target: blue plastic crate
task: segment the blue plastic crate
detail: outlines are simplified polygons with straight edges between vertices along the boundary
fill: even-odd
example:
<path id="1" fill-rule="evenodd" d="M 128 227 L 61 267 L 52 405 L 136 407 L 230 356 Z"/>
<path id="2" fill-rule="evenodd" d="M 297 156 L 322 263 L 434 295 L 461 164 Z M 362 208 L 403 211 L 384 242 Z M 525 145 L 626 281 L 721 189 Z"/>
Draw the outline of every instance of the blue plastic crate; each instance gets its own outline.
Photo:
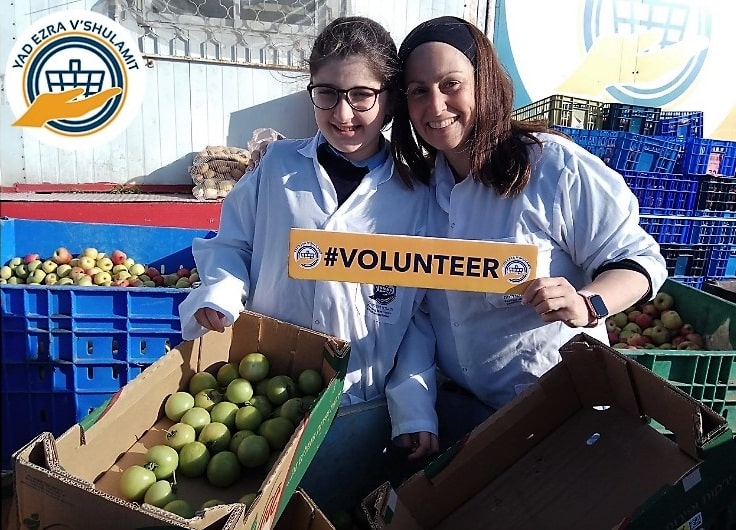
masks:
<path id="1" fill-rule="evenodd" d="M 685 276 L 670 276 L 669 279 L 686 285 L 697 289 L 701 289 L 706 279 L 702 276 L 695 277 Z"/>
<path id="2" fill-rule="evenodd" d="M 655 135 L 666 136 L 673 136 L 683 138 L 703 138 L 703 129 L 704 113 L 701 111 L 662 111 L 655 131 Z"/>
<path id="3" fill-rule="evenodd" d="M 706 217 L 692 218 L 692 227 L 688 243 L 695 244 L 720 244 L 730 246 L 736 248 L 736 217 Z"/>
<path id="4" fill-rule="evenodd" d="M 638 172 L 673 173 L 682 155 L 685 140 L 677 138 L 650 136 L 631 133 L 619 133 L 616 143 L 610 166 L 622 172 Z"/>
<path id="5" fill-rule="evenodd" d="M 699 184 L 695 209 L 697 210 L 708 211 L 712 215 L 722 216 L 721 212 L 725 212 L 736 213 L 736 178 L 724 176 L 712 175 L 696 175 L 695 177 L 699 178 Z"/>
<path id="6" fill-rule="evenodd" d="M 638 198 L 640 213 L 644 214 L 665 215 L 691 215 L 695 207 L 699 184 L 699 180 L 685 175 L 647 172 L 622 172 L 624 178 L 629 187 Z"/>
<path id="7" fill-rule="evenodd" d="M 637 134 L 648 135 L 654 135 L 660 119 L 661 109 L 657 107 L 650 107 L 620 103 L 608 103 L 603 105 L 603 125 L 601 129 L 623 131 Z"/>
<path id="8" fill-rule="evenodd" d="M 706 272 L 706 277 L 710 278 L 721 279 L 728 276 L 729 262 L 735 247 L 731 245 L 717 245 L 712 248 L 708 258 Z"/>
<path id="9" fill-rule="evenodd" d="M 691 238 L 690 234 L 692 222 L 692 218 L 679 217 L 657 216 L 641 215 L 639 225 L 646 231 L 659 243 L 689 243 Z"/>
<path id="10" fill-rule="evenodd" d="M 3 469 L 7 466 L 12 452 L 40 432 L 49 431 L 57 436 L 82 418 L 182 340 L 178 306 L 188 293 L 188 289 L 132 287 L 17 285 L 1 285 L 0 289 L 2 366 L 2 383 Z M 36 252 L 42 257 L 50 257 L 56 248 L 63 246 L 75 255 L 90 246 L 108 253 L 120 248 L 137 262 L 171 271 L 194 265 L 191 249 L 192 240 L 197 237 L 210 237 L 215 233 L 206 230 L 13 219 L 0 219 L 0 262 L 4 264 L 14 257 Z M 19 430 L 7 428 L 20 423 L 25 427 Z M 23 397 L 29 402 L 19 406 Z M 5 407 L 7 401 L 17 405 Z"/>
<path id="11" fill-rule="evenodd" d="M 720 175 L 730 177 L 736 176 L 736 142 L 732 141 L 696 138 L 687 138 L 685 142 L 682 165 L 682 172 L 694 175 Z"/>

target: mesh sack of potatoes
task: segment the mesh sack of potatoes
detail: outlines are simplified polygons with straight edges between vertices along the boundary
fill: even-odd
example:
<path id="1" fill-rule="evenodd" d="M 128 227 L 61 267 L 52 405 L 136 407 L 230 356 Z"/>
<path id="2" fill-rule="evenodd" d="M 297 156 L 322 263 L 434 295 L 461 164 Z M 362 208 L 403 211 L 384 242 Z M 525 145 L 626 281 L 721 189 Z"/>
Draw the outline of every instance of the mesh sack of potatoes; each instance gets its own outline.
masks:
<path id="1" fill-rule="evenodd" d="M 251 160 L 250 150 L 242 148 L 219 146 L 208 146 L 196 155 L 189 172 L 195 185 L 191 193 L 199 200 L 212 200 L 224 198 L 247 170 Z"/>

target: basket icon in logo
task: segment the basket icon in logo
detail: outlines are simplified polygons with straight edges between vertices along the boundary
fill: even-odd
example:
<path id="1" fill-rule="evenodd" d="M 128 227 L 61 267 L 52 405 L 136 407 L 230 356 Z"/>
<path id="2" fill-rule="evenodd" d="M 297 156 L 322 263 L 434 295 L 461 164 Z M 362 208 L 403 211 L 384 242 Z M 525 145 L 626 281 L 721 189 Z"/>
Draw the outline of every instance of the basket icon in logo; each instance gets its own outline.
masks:
<path id="1" fill-rule="evenodd" d="M 374 300 L 379 304 L 383 305 L 387 305 L 391 303 L 396 298 L 397 290 L 395 286 L 381 285 L 374 285 L 374 293 L 368 297 Z"/>
<path id="2" fill-rule="evenodd" d="M 105 70 L 81 70 L 81 60 L 77 59 L 69 59 L 68 70 L 48 70 L 46 73 L 46 79 L 50 92 L 61 92 L 73 88 L 83 87 L 84 91 L 83 95 L 87 97 L 100 92 L 102 88 L 105 77 Z"/>
<path id="3" fill-rule="evenodd" d="M 527 260 L 520 256 L 511 256 L 503 262 L 502 273 L 504 278 L 510 283 L 515 284 L 519 284 L 525 281 L 529 278 L 531 267 Z"/>
<path id="4" fill-rule="evenodd" d="M 298 244 L 294 251 L 294 260 L 302 269 L 313 269 L 321 262 L 321 250 L 316 244 L 310 241 L 306 241 Z"/>
<path id="5" fill-rule="evenodd" d="M 662 107 L 680 97 L 692 84 L 704 65 L 711 33 L 711 10 L 709 2 L 695 2 L 688 0 L 586 0 L 584 14 L 584 45 L 588 51 L 601 36 L 640 37 L 637 52 L 637 59 L 647 57 L 654 62 L 656 57 L 660 58 L 658 65 L 666 69 L 662 72 L 636 64 L 633 82 L 625 82 L 607 87 L 606 91 L 616 100 L 645 106 Z M 666 58 L 667 51 L 677 52 Z M 642 42 L 646 42 L 645 49 L 641 49 Z"/>
<path id="6" fill-rule="evenodd" d="M 138 113 L 144 94 L 145 71 L 137 43 L 127 31 L 115 21 L 91 11 L 60 11 L 43 18 L 30 26 L 20 35 L 9 56 L 6 68 L 6 91 L 11 108 L 17 119 L 13 124 L 38 137 L 42 141 L 65 149 L 86 149 L 106 142 L 123 132 Z"/>

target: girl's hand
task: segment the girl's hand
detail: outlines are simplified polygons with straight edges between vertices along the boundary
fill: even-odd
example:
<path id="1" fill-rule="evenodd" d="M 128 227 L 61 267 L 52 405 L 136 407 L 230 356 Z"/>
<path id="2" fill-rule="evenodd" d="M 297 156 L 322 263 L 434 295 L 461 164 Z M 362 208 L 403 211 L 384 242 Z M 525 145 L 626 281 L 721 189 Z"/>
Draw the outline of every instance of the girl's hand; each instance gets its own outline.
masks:
<path id="1" fill-rule="evenodd" d="M 425 457 L 439 452 L 439 444 L 437 436 L 429 432 L 420 432 L 416 433 L 409 433 L 400 435 L 397 439 L 398 445 L 409 450 L 409 454 L 408 459 L 413 460 Z"/>
<path id="2" fill-rule="evenodd" d="M 197 310 L 194 316 L 196 321 L 203 327 L 209 330 L 216 331 L 222 333 L 224 330 L 226 322 L 225 317 L 222 313 L 211 308 L 201 308 Z"/>
<path id="3" fill-rule="evenodd" d="M 561 321 L 570 327 L 585 327 L 590 321 L 589 309 L 582 297 L 566 278 L 561 277 L 553 278 L 537 278 L 529 284 L 522 297 L 522 302 L 532 307 L 545 322 Z"/>

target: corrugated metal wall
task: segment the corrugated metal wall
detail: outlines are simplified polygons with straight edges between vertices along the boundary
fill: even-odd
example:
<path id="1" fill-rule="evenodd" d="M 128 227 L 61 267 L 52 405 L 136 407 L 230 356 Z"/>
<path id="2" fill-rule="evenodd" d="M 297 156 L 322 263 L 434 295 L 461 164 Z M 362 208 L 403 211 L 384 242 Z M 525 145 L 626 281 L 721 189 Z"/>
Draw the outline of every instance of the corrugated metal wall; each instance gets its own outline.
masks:
<path id="1" fill-rule="evenodd" d="M 196 153 L 208 145 L 244 146 L 255 128 L 271 127 L 290 137 L 309 136 L 315 131 L 312 108 L 304 89 L 307 83 L 306 74 L 291 67 L 263 67 L 190 57 L 167 57 L 162 46 L 153 47 L 151 39 L 141 39 L 144 55 L 154 57 L 146 79 L 146 92 L 139 115 L 120 136 L 103 146 L 85 150 L 63 150 L 43 144 L 19 128 L 10 125 L 14 119 L 5 94 L 4 69 L 0 97 L 0 184 L 7 187 L 16 184 L 81 184 L 102 182 L 140 184 L 191 184 L 187 169 Z M 382 23 L 399 43 L 410 29 L 423 20 L 441 15 L 463 16 L 483 27 L 487 18 L 484 0 L 463 2 L 458 0 L 343 0 L 337 3 L 343 13 L 372 17 Z M 18 0 L 3 8 L 0 24 L 0 65 L 5 65 L 15 39 L 33 22 L 51 12 L 67 9 L 114 9 L 141 8 L 143 0 L 50 0 Z M 142 36 L 145 29 L 133 26 Z"/>

